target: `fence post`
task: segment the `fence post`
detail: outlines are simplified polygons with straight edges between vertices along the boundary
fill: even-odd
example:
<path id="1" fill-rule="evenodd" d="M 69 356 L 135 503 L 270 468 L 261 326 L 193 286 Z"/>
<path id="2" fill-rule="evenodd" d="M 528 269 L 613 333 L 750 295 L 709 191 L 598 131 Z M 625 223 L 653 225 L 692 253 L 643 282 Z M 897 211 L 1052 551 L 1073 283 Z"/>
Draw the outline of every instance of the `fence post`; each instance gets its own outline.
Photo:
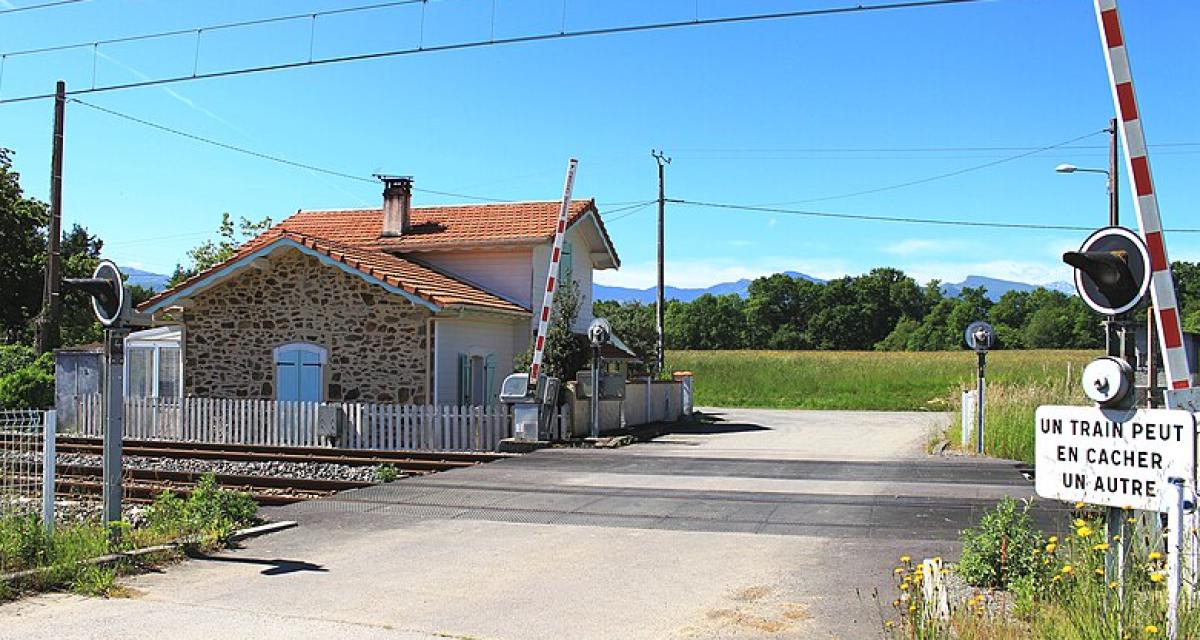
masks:
<path id="1" fill-rule="evenodd" d="M 971 429 L 974 423 L 974 391 L 970 390 L 963 390 L 961 402 L 961 431 L 960 436 L 963 449 L 966 450 L 969 445 L 971 438 Z"/>
<path id="2" fill-rule="evenodd" d="M 44 414 L 43 433 L 43 454 L 42 467 L 43 471 L 42 504 L 42 515 L 43 525 L 48 534 L 53 531 L 55 522 L 56 464 L 56 448 L 57 414 L 56 410 L 49 410 Z"/>

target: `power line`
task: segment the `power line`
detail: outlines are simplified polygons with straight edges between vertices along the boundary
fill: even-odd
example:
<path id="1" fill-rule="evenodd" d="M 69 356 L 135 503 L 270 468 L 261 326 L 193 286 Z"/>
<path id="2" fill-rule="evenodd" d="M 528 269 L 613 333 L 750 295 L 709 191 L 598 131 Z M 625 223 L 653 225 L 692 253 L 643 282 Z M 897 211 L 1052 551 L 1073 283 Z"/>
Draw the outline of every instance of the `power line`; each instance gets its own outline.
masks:
<path id="1" fill-rule="evenodd" d="M 644 210 L 658 200 L 651 200 L 609 210 L 601 215 L 606 224 L 620 220 L 639 213 Z M 613 216 L 613 213 L 627 212 L 620 215 Z"/>
<path id="2" fill-rule="evenodd" d="M 257 158 L 289 166 L 349 180 L 374 184 L 378 184 L 378 180 L 325 168 L 264 153 L 197 135 L 94 104 L 77 98 L 70 98 L 69 100 L 86 107 L 151 128 L 205 144 Z M 471 200 L 493 202 L 505 202 L 509 200 L 429 189 L 414 188 L 415 191 Z"/>
<path id="3" fill-rule="evenodd" d="M 87 0 L 56 0 L 39 4 L 10 7 L 11 8 L 0 9 L 0 15 L 50 8 L 66 5 L 89 1 Z"/>
<path id="4" fill-rule="evenodd" d="M 1079 226 L 993 222 L 989 221 L 955 220 L 827 212 L 779 208 L 766 206 L 696 201 L 681 199 L 667 199 L 667 202 L 701 207 L 760 212 L 837 219 L 950 226 L 1013 229 L 1078 231 L 1095 231 L 1095 226 Z M 1165 231 L 1175 233 L 1200 233 L 1200 229 L 1192 228 L 1183 229 L 1166 229 Z"/>
<path id="5" fill-rule="evenodd" d="M 538 42 L 594 36 L 653 31 L 684 27 L 703 26 L 808 17 L 989 2 L 994 0 L 912 0 L 905 2 L 897 2 L 772 13 L 673 21 L 527 35 L 429 46 L 419 45 L 415 48 L 397 49 L 386 51 L 289 62 L 202 73 L 194 72 L 190 74 L 68 91 L 69 95 L 77 95 L 162 85 L 194 80 L 211 79 L 339 63 L 362 61 L 416 54 L 444 52 L 492 46 Z M 49 98 L 54 94 L 32 94 L 10 98 L 0 99 L 0 105 Z M 423 5 L 429 0 L 420 0 Z M 194 29 L 184 33 L 195 33 Z"/>
<path id="6" fill-rule="evenodd" d="M 427 0 L 396 0 L 392 1 L 321 11 L 276 16 L 264 18 L 214 24 L 209 25 L 97 40 L 87 41 L 5 52 L 0 52 L 0 57 L 15 57 L 81 48 L 93 48 L 110 44 L 125 43 L 176 36 L 202 33 L 304 19 L 314 20 L 319 17 L 388 8 L 425 2 Z M 68 0 L 74 2 L 79 2 L 87 0 Z"/>
<path id="7" fill-rule="evenodd" d="M 823 147 L 789 148 L 707 148 L 703 147 L 689 148 L 672 148 L 673 151 L 710 153 L 866 153 L 919 152 L 953 152 L 966 151 L 989 152 L 1032 151 L 1042 150 L 1044 147 L 1024 146 L 952 146 L 930 147 L 898 147 Z M 1151 147 L 1200 147 L 1200 142 L 1167 142 L 1147 145 Z M 1108 145 L 1061 145 L 1067 149 L 1084 149 L 1109 150 Z"/>
<path id="8" fill-rule="evenodd" d="M 785 202 L 766 203 L 770 205 L 786 205 L 825 201 L 846 198 L 898 189 L 952 177 L 1013 161 L 1046 151 L 1062 147 L 1107 131 L 1102 129 L 1079 136 L 1066 141 L 1038 148 L 1003 158 L 949 172 L 880 187 L 828 196 Z"/>

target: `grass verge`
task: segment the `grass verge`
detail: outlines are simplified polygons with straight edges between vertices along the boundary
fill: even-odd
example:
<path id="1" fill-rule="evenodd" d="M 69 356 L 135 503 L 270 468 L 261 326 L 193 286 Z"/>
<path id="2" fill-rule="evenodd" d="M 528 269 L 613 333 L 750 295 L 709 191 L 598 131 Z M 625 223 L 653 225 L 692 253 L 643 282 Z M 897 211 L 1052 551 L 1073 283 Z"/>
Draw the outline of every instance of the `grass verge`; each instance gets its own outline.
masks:
<path id="1" fill-rule="evenodd" d="M 29 592 L 66 588 L 88 595 L 114 595 L 117 591 L 116 578 L 119 573 L 135 568 L 128 560 L 109 566 L 98 566 L 87 562 L 105 555 L 172 542 L 182 542 L 191 549 L 210 550 L 225 546 L 236 529 L 257 522 L 257 506 L 247 494 L 220 489 L 211 473 L 202 478 L 187 500 L 164 491 L 146 511 L 145 525 L 135 528 L 124 522 L 106 524 L 94 521 L 58 526 L 48 533 L 38 515 L 16 515 L 0 518 L 0 568 L 10 578 L 0 583 L 0 599 L 9 599 Z M 153 563 L 153 558 L 142 557 L 138 563 Z"/>

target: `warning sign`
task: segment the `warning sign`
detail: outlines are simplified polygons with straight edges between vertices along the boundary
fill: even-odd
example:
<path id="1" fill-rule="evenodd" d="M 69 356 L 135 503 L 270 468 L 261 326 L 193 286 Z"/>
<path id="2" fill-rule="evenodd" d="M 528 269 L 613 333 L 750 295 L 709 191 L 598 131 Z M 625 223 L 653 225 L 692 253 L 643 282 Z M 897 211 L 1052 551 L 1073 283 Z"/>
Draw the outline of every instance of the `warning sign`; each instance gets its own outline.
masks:
<path id="1" fill-rule="evenodd" d="M 1195 466 L 1196 423 L 1193 414 L 1186 411 L 1158 409 L 1122 410 L 1066 406 L 1042 406 L 1036 411 L 1036 491 L 1041 497 L 1099 505 L 1160 511 L 1161 494 L 1169 477 L 1193 478 Z"/>

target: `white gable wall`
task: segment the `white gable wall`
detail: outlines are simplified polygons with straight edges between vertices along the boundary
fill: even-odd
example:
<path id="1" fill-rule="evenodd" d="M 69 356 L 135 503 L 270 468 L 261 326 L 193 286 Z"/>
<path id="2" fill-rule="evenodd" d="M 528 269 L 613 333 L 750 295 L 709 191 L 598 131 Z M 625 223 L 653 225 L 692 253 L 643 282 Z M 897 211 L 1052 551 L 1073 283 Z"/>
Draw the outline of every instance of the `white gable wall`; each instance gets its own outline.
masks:
<path id="1" fill-rule="evenodd" d="M 438 269 L 484 288 L 489 291 L 522 305 L 530 307 L 531 248 L 526 247 L 516 250 L 507 251 L 485 250 L 471 250 L 439 251 L 413 254 L 414 257 Z"/>
<path id="2" fill-rule="evenodd" d="M 580 222 L 567 230 L 564 240 L 572 243 L 572 276 L 579 286 L 580 300 L 579 312 L 573 331 L 584 333 L 593 319 L 592 306 L 592 274 L 593 266 L 589 253 L 588 243 L 579 229 Z M 533 277 L 530 290 L 537 292 L 532 308 L 534 315 L 530 324 L 536 329 L 545 284 L 551 244 L 548 242 L 535 248 L 532 254 L 532 269 Z"/>

